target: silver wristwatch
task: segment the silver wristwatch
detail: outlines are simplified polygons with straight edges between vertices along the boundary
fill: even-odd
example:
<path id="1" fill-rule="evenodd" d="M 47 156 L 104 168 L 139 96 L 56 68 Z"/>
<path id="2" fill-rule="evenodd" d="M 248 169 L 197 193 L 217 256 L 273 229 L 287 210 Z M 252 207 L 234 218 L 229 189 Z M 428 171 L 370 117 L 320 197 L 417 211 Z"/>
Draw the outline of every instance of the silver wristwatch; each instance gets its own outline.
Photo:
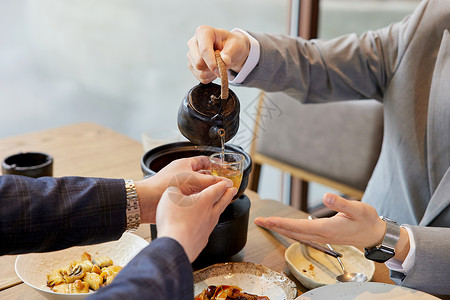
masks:
<path id="1" fill-rule="evenodd" d="M 380 216 L 381 219 L 386 222 L 386 231 L 383 239 L 381 244 L 377 246 L 370 248 L 365 248 L 365 256 L 366 258 L 377 262 L 384 263 L 395 255 L 395 248 L 398 242 L 400 235 L 400 226 L 394 221 L 386 217 Z"/>
<path id="2" fill-rule="evenodd" d="M 135 231 L 139 227 L 140 223 L 140 211 L 138 198 L 135 185 L 133 180 L 125 180 L 126 196 L 127 202 L 126 211 L 127 227 L 127 231 Z"/>

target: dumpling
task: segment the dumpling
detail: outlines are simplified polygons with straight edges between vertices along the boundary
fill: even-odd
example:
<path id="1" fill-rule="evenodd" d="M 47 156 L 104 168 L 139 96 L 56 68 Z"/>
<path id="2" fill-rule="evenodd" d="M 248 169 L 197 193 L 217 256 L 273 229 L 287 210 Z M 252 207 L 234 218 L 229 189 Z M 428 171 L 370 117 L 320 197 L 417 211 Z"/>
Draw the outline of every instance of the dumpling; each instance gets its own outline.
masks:
<path id="1" fill-rule="evenodd" d="M 48 274 L 47 275 L 47 286 L 49 286 L 51 287 L 55 285 L 58 285 L 65 282 L 63 275 L 61 273 L 61 269 L 56 269 L 58 270 L 54 270 Z"/>
<path id="2" fill-rule="evenodd" d="M 57 293 L 61 293 L 68 294 L 70 293 L 69 286 L 69 284 L 65 283 L 61 283 L 63 284 L 56 285 L 52 287 L 52 290 Z"/>
<path id="3" fill-rule="evenodd" d="M 91 289 L 96 290 L 100 289 L 99 288 L 103 283 L 103 278 L 102 276 L 95 273 L 87 272 L 83 279 L 84 282 L 88 283 L 88 285 Z"/>
<path id="4" fill-rule="evenodd" d="M 109 285 L 114 279 L 118 273 L 122 270 L 122 267 L 117 265 L 113 265 L 106 268 L 103 268 L 102 271 L 101 276 L 102 276 L 107 279 L 106 280 L 105 285 Z"/>
<path id="5" fill-rule="evenodd" d="M 92 260 L 92 262 L 96 265 L 97 265 L 101 268 L 107 267 L 113 265 L 113 262 L 109 257 L 105 256 L 101 256 L 103 257 L 98 257 Z"/>
<path id="6" fill-rule="evenodd" d="M 80 280 L 76 280 L 74 283 L 70 284 L 69 283 L 69 287 L 70 293 L 88 293 L 89 291 L 89 284 Z"/>

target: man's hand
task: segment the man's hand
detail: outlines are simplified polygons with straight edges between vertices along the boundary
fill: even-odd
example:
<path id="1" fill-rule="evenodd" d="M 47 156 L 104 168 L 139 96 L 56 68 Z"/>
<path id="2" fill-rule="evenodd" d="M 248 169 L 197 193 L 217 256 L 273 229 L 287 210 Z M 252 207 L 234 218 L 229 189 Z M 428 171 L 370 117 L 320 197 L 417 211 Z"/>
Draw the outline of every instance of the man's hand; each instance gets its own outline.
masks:
<path id="1" fill-rule="evenodd" d="M 168 187 L 162 197 L 157 209 L 156 218 L 158 237 L 169 237 L 175 239 L 182 245 L 190 261 L 193 262 L 207 244 L 209 236 L 217 223 L 220 215 L 231 201 L 237 190 L 232 187 L 231 181 L 221 181 L 197 193 L 186 195 L 177 187 L 173 186 Z"/>
<path id="2" fill-rule="evenodd" d="M 217 29 L 206 25 L 202 25 L 197 28 L 194 36 L 188 42 L 189 51 L 187 55 L 189 68 L 195 77 L 201 82 L 205 84 L 211 82 L 220 75 L 216 61 L 214 51 L 221 50 L 221 57 L 225 65 L 227 70 L 232 70 L 238 73 L 242 68 L 250 52 L 250 43 L 247 36 L 239 32 L 232 32 L 222 29 Z"/>
<path id="3" fill-rule="evenodd" d="M 275 231 L 285 236 L 299 240 L 307 240 L 322 243 L 353 245 L 359 247 L 371 247 L 380 244 L 384 236 L 386 225 L 379 217 L 375 209 L 371 206 L 365 203 L 347 200 L 337 195 L 329 193 L 324 195 L 323 202 L 327 207 L 339 213 L 332 217 L 311 220 L 305 219 L 291 219 L 276 217 L 263 218 L 261 217 L 255 219 L 255 224 Z"/>
<path id="4" fill-rule="evenodd" d="M 197 193 L 214 184 L 227 179 L 217 177 L 209 174 L 205 174 L 204 170 L 209 170 L 210 165 L 209 158 L 204 155 L 195 157 L 180 159 L 174 161 L 162 169 L 155 175 L 144 180 L 135 182 L 138 196 L 141 214 L 141 223 L 155 223 L 156 209 L 162 195 L 168 186 L 177 186 L 183 194 L 186 195 Z"/>
<path id="5" fill-rule="evenodd" d="M 334 217 L 310 220 L 306 219 L 291 219 L 275 217 L 264 218 L 260 217 L 255 219 L 255 224 L 275 231 L 285 236 L 298 240 L 308 240 L 323 243 L 352 245 L 358 247 L 372 247 L 381 244 L 386 230 L 386 223 L 380 219 L 375 209 L 368 204 L 357 201 L 349 201 L 337 195 L 329 193 L 324 195 L 323 202 L 327 207 L 338 212 Z M 397 260 L 404 261 L 410 249 L 410 245 L 409 236 L 405 228 L 401 228 L 400 237 L 395 250 L 395 257 Z"/>

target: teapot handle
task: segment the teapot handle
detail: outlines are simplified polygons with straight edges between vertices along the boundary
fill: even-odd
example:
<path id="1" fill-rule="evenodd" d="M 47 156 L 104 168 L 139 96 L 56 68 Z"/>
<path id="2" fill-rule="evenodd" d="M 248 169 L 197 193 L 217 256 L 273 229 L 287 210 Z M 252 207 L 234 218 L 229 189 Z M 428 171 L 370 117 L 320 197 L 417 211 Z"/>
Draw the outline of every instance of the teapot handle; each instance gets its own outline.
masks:
<path id="1" fill-rule="evenodd" d="M 220 51 L 216 49 L 215 54 L 215 56 L 219 71 L 221 80 L 221 93 L 220 98 L 224 100 L 228 99 L 229 93 L 228 80 L 227 71 L 224 63 L 220 55 Z"/>

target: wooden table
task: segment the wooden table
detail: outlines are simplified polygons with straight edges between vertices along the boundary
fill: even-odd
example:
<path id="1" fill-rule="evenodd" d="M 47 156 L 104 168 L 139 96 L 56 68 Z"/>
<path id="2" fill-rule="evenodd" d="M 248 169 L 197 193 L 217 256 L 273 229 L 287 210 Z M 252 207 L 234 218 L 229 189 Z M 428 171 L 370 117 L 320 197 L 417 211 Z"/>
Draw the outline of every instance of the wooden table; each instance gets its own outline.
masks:
<path id="1" fill-rule="evenodd" d="M 54 176 L 58 177 L 71 175 L 93 177 L 141 179 L 143 175 L 140 168 L 140 160 L 144 152 L 142 145 L 137 141 L 106 128 L 92 123 L 81 123 L 74 125 L 7 138 L 0 139 L 0 159 L 18 152 L 36 151 L 48 153 L 54 157 Z M 294 208 L 273 200 L 261 200 L 257 194 L 247 189 L 246 194 L 251 199 L 251 207 L 247 243 L 244 249 L 230 259 L 232 261 L 246 261 L 264 265 L 276 271 L 284 273 L 297 283 L 300 293 L 307 291 L 290 273 L 284 259 L 284 253 L 286 249 L 293 241 L 278 235 L 270 233 L 254 225 L 253 220 L 258 216 L 265 216 L 274 215 L 295 218 L 306 218 L 307 214 Z M 15 275 L 14 264 L 16 255 L 0 257 L 0 299 L 44 299 L 43 297 L 25 284 Z M 392 283 L 388 275 L 388 271 L 384 264 L 377 264 L 373 280 L 379 282 Z M 150 242 L 150 235 L 149 224 L 140 226 L 136 234 Z"/>

